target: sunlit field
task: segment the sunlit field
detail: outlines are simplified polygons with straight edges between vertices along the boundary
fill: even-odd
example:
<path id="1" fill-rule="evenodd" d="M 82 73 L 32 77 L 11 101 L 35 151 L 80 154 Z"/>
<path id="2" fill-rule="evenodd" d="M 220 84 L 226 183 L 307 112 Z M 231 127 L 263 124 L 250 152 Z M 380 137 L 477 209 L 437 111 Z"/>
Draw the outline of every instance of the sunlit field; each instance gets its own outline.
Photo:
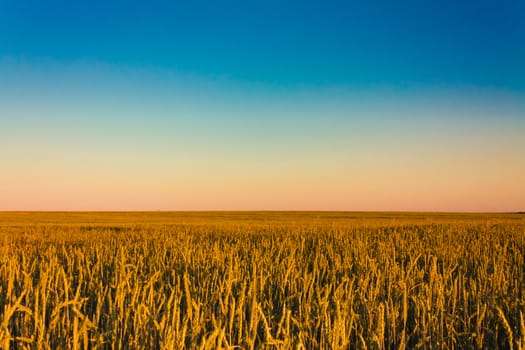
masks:
<path id="1" fill-rule="evenodd" d="M 464 349 L 525 348 L 525 214 L 456 214 L 301 212 L 261 212 L 41 213 L 0 212 L 0 349 L 373 349 Z"/>

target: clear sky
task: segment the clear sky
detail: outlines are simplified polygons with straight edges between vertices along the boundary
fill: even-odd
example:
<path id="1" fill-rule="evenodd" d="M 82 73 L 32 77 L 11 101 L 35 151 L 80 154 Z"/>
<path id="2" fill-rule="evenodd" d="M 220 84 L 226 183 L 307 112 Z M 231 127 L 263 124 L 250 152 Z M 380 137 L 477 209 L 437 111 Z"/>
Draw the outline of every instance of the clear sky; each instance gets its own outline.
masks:
<path id="1" fill-rule="evenodd" d="M 194 210 L 221 209 L 500 211 L 525 211 L 525 0 L 478 1 L 180 1 L 46 1 L 0 0 L 0 210 Z"/>

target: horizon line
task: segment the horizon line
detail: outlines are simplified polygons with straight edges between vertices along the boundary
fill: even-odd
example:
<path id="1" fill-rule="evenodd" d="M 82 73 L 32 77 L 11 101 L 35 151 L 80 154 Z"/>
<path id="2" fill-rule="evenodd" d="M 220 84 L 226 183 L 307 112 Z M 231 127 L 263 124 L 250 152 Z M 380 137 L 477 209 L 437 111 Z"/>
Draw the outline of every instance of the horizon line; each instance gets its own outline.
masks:
<path id="1" fill-rule="evenodd" d="M 525 211 L 521 210 L 513 211 L 442 211 L 438 210 L 434 211 L 402 210 L 316 210 L 288 209 L 284 210 L 274 209 L 213 209 L 191 210 L 167 210 L 161 209 L 163 210 L 0 210 L 0 213 L 109 213 L 193 213 L 276 213 L 391 213 L 410 214 L 408 213 L 419 214 L 525 214 Z"/>

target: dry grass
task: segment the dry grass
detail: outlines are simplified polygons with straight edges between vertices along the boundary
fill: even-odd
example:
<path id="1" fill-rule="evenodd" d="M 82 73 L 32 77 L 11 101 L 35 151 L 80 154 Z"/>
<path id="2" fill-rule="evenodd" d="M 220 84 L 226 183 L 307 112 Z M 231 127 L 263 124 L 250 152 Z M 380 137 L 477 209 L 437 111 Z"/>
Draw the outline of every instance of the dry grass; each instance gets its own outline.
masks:
<path id="1" fill-rule="evenodd" d="M 255 348 L 334 349 L 360 348 L 381 349 L 431 348 L 448 349 L 479 348 L 525 348 L 525 220 L 523 215 L 500 215 L 312 213 L 0 213 L 0 349 L 180 349 L 184 348 L 215 349 Z"/>

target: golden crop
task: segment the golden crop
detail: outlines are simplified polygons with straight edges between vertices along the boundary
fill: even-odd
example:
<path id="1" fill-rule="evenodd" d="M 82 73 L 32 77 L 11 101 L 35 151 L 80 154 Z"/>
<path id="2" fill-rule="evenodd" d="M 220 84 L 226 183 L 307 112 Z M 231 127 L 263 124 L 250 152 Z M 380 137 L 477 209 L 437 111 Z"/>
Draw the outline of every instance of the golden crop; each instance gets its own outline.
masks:
<path id="1" fill-rule="evenodd" d="M 7 349 L 286 349 L 431 349 L 498 348 L 525 349 L 525 219 L 519 214 L 496 215 L 319 213 L 238 212 L 234 213 L 0 213 L 0 349 Z"/>

